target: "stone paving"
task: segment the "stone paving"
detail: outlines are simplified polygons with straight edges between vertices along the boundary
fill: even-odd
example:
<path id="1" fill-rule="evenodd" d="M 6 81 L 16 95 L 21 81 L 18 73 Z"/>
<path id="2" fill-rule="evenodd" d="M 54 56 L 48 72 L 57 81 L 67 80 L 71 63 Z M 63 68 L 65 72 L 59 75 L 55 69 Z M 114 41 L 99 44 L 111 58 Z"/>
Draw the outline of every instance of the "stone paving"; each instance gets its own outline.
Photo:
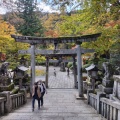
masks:
<path id="1" fill-rule="evenodd" d="M 49 77 L 48 84 L 49 88 L 74 88 L 74 77 L 72 73 L 71 71 L 69 76 L 67 76 L 67 72 L 61 72 L 59 67 L 53 67 L 50 66 L 49 69 Z M 38 76 L 36 79 L 36 81 L 40 79 L 45 80 L 45 76 Z M 56 78 L 54 75 L 54 68 L 56 69 Z M 41 66 L 42 67 L 37 67 L 37 69 L 45 69 L 45 68 Z"/>
<path id="2" fill-rule="evenodd" d="M 51 71 L 49 81 L 50 88 L 47 90 L 48 92 L 44 97 L 44 107 L 43 105 L 39 111 L 37 105 L 37 100 L 35 106 L 35 110 L 36 111 L 32 112 L 31 104 L 31 100 L 29 99 L 28 98 L 28 102 L 23 106 L 18 109 L 13 111 L 10 113 L 6 115 L 1 117 L 0 120 L 105 120 L 101 117 L 102 116 L 96 113 L 96 112 L 91 106 L 87 105 L 86 100 L 77 100 L 75 96 L 79 92 L 75 89 L 60 89 L 60 87 L 63 88 L 73 88 L 72 74 L 69 79 L 66 75 L 66 73 L 60 72 L 55 79 L 53 75 L 52 74 L 52 69 Z M 57 88 L 58 86 L 58 89 L 49 89 L 54 87 Z M 59 81 L 62 80 L 61 82 Z M 68 87 L 65 87 L 66 86 Z"/>
<path id="3" fill-rule="evenodd" d="M 48 84 L 49 88 L 74 88 L 74 79 L 73 74 L 70 74 L 68 77 L 66 72 L 62 72 L 58 71 L 60 72 L 55 72 L 57 73 L 55 78 L 54 74 L 53 76 L 53 73 L 50 72 L 49 79 L 49 83 Z"/>

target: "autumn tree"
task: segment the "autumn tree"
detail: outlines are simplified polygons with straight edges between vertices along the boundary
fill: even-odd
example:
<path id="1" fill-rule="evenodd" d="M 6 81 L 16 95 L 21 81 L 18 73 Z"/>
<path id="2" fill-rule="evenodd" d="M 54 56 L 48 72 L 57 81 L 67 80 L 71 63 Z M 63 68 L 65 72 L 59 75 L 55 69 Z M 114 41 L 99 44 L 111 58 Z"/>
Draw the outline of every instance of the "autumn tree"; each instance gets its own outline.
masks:
<path id="1" fill-rule="evenodd" d="M 15 40 L 11 38 L 11 34 L 16 34 L 16 30 L 15 30 L 14 26 L 13 26 L 9 23 L 3 20 L 1 16 L 0 18 L 0 27 L 1 25 L 0 30 L 0 52 L 6 55 L 6 60 L 10 62 L 16 62 L 18 58 L 18 50 L 25 49 L 29 48 L 28 47 L 28 44 L 19 43 L 15 42 Z"/>

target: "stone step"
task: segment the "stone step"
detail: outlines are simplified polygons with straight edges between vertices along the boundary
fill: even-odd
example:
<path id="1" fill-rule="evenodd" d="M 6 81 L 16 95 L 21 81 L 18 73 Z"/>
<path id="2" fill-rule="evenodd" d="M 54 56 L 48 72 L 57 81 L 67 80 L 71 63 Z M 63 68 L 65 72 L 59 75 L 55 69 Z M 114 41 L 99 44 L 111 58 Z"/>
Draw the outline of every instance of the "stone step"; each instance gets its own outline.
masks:
<path id="1" fill-rule="evenodd" d="M 48 89 L 48 94 L 45 94 L 44 99 L 44 105 L 40 110 L 36 109 L 38 108 L 37 101 L 35 103 L 35 108 L 34 112 L 32 112 L 32 108 L 31 101 L 32 101 L 30 98 L 27 104 L 23 106 L 16 110 L 12 111 L 12 113 L 8 114 L 7 115 L 0 118 L 0 120 L 105 120 L 100 116 L 102 115 L 97 114 L 96 110 L 94 110 L 91 106 L 87 105 L 87 101 L 85 100 L 77 100 L 75 96 L 78 91 L 75 89 L 70 90 L 64 89 Z"/>
<path id="2" fill-rule="evenodd" d="M 56 115 L 50 116 L 45 116 L 47 117 L 40 116 L 36 115 L 38 116 L 33 115 L 35 116 L 18 116 L 18 118 L 12 117 L 14 118 L 5 118 L 4 120 L 106 120 L 104 118 L 96 116 L 75 116 L 77 117 L 71 116 L 60 116 L 62 115 L 58 116 L 54 116 Z M 4 119 L 0 119 L 2 120 Z"/>

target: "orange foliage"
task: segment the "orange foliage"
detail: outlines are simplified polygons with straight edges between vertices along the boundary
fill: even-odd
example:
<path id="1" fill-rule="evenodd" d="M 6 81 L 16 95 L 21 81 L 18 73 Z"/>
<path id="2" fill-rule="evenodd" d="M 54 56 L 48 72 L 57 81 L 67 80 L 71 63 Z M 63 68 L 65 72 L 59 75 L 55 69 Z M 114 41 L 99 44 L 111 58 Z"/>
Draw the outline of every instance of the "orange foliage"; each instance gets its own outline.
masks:
<path id="1" fill-rule="evenodd" d="M 120 20 L 116 20 L 118 21 L 110 21 L 110 22 L 105 24 L 105 27 L 113 27 L 117 24 L 120 24 Z"/>
<path id="2" fill-rule="evenodd" d="M 5 61 L 6 59 L 6 55 L 0 52 L 0 61 Z"/>
<path id="3" fill-rule="evenodd" d="M 58 37 L 59 36 L 57 32 L 52 30 L 48 30 L 50 31 L 45 32 L 45 36 L 48 37 Z"/>

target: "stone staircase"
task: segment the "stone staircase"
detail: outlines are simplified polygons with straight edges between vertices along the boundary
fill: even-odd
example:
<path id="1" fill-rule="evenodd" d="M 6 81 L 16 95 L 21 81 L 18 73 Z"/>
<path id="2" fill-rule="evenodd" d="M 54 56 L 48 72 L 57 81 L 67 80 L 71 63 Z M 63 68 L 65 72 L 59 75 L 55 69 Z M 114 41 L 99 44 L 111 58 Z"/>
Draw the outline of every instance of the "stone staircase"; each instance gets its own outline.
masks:
<path id="1" fill-rule="evenodd" d="M 104 120 L 104 118 L 100 117 L 102 116 L 96 113 L 96 112 L 91 106 L 87 105 L 87 104 L 86 100 L 77 100 L 75 96 L 78 93 L 76 89 L 48 89 L 48 93 L 44 95 L 44 107 L 43 105 L 39 111 L 37 105 L 37 100 L 35 104 L 35 109 L 33 113 L 32 111 L 31 104 L 31 100 L 29 99 L 26 105 L 25 105 L 18 109 L 13 111 L 10 113 L 6 115 L 1 117 L 0 120 Z"/>

